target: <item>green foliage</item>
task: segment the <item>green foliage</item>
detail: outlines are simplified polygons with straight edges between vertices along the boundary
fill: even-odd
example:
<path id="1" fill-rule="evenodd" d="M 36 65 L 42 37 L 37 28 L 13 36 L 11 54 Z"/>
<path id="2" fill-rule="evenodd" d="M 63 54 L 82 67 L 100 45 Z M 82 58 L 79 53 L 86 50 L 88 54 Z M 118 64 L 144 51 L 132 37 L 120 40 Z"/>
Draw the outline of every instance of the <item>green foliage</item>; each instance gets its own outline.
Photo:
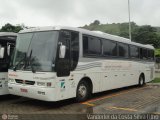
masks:
<path id="1" fill-rule="evenodd" d="M 3 26 L 2 27 L 0 30 L 0 32 L 13 32 L 17 33 L 21 30 L 23 29 L 23 25 L 17 25 L 15 26 L 9 23 L 8 23 Z"/>
<path id="2" fill-rule="evenodd" d="M 156 57 L 160 57 L 160 49 L 156 49 L 155 51 L 155 55 Z"/>
<path id="3" fill-rule="evenodd" d="M 152 83 L 160 83 L 160 78 L 156 78 L 152 81 L 150 82 Z"/>
<path id="4" fill-rule="evenodd" d="M 100 25 L 100 21 L 99 20 L 95 20 L 94 22 L 89 25 Z"/>
<path id="5" fill-rule="evenodd" d="M 94 22 L 89 25 L 85 25 L 83 28 L 90 30 L 94 30 L 98 31 L 96 30 L 111 34 L 121 36 L 127 38 L 129 38 L 128 32 L 129 24 L 127 23 L 121 23 L 121 24 L 119 23 L 115 24 L 117 23 L 107 24 L 98 24 L 100 25 L 96 24 L 92 24 L 94 23 Z M 133 22 L 131 22 L 131 25 L 132 29 L 138 28 L 137 27 L 137 25 Z"/>
<path id="6" fill-rule="evenodd" d="M 160 38 L 158 34 L 157 33 L 157 29 L 148 25 L 146 26 L 141 26 L 134 30 L 132 36 L 134 37 L 132 37 L 133 39 L 132 40 L 139 43 L 146 44 L 150 44 L 154 46 L 156 48 L 158 48 L 160 45 Z"/>
<path id="7" fill-rule="evenodd" d="M 148 25 L 144 26 L 139 26 L 135 24 L 137 23 L 131 22 L 132 34 L 132 41 L 133 41 L 144 44 L 150 44 L 154 46 L 156 48 L 160 48 L 160 27 L 153 27 Z M 93 24 L 96 22 L 94 22 L 89 25 L 85 25 L 83 28 L 90 30 L 96 30 L 111 34 L 116 35 L 127 38 L 129 38 L 129 31 L 128 33 L 129 27 L 129 23 L 120 23 L 104 24 Z"/>
<path id="8" fill-rule="evenodd" d="M 132 40 L 139 43 L 146 44 L 150 44 L 154 46 L 156 48 L 160 48 L 160 27 L 154 27 L 147 25 L 143 26 L 139 26 L 135 24 L 137 23 L 131 22 L 132 34 Z M 128 31 L 129 27 L 129 23 L 123 23 L 101 24 L 102 23 L 98 20 L 95 20 L 94 22 L 89 25 L 85 25 L 85 26 L 81 28 L 84 28 L 90 30 L 102 31 L 103 32 L 111 34 L 116 35 L 127 38 L 129 38 L 129 33 Z M 17 25 L 15 26 L 9 23 L 6 23 L 0 30 L 0 32 L 18 32 L 24 28 L 27 28 L 23 25 Z M 159 55 L 159 51 L 158 54 L 156 51 L 156 55 Z"/>

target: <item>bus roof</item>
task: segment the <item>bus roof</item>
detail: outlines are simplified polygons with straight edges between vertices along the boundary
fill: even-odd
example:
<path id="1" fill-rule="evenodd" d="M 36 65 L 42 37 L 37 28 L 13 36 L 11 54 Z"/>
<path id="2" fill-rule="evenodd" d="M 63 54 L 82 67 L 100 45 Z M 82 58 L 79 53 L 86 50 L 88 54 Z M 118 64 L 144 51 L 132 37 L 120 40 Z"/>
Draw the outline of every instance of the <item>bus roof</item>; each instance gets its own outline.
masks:
<path id="1" fill-rule="evenodd" d="M 4 36 L 2 37 L 7 36 L 17 36 L 17 33 L 11 32 L 0 32 L 0 37 L 1 37 Z"/>
<path id="2" fill-rule="evenodd" d="M 60 30 L 62 29 L 75 31 L 79 32 L 83 34 L 89 35 L 102 38 L 111 40 L 124 43 L 137 46 L 150 49 L 154 49 L 155 48 L 151 45 L 146 45 L 134 42 L 126 38 L 121 37 L 119 36 L 113 35 L 106 33 L 98 31 L 92 31 L 80 28 L 73 27 L 59 26 L 53 26 L 49 27 L 41 27 L 31 28 L 23 30 L 22 29 L 19 33 L 35 32 L 42 31 L 47 31 L 56 30 Z"/>

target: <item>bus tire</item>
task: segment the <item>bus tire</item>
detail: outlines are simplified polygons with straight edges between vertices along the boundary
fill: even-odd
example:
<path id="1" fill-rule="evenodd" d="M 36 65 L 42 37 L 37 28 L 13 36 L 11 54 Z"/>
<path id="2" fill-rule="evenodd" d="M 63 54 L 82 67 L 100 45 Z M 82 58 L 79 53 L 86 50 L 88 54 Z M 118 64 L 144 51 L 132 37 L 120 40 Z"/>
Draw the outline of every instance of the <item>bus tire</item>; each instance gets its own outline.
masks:
<path id="1" fill-rule="evenodd" d="M 88 84 L 89 83 L 84 80 L 83 80 L 81 81 L 80 81 L 77 87 L 76 95 L 76 99 L 78 102 L 82 102 L 86 100 L 90 97 L 91 93 L 90 85 Z"/>
<path id="2" fill-rule="evenodd" d="M 139 78 L 139 86 L 141 87 L 145 85 L 145 81 L 144 74 L 141 74 Z"/>

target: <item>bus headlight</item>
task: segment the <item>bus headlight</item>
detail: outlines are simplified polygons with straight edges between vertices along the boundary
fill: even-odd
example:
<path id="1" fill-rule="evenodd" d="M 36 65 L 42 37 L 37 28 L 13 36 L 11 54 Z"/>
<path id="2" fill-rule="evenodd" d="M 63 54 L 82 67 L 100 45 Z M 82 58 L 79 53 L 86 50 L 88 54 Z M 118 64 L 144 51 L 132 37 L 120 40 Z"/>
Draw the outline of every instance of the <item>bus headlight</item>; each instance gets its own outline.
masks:
<path id="1" fill-rule="evenodd" d="M 50 82 L 44 83 L 46 82 L 37 82 L 37 85 L 40 86 L 44 86 L 51 87 L 52 85 L 52 83 Z"/>
<path id="2" fill-rule="evenodd" d="M 37 85 L 40 86 L 45 86 L 46 85 L 45 82 L 37 82 Z"/>
<path id="3" fill-rule="evenodd" d="M 51 87 L 52 85 L 51 81 L 50 83 L 49 81 L 47 84 L 47 87 Z"/>
<path id="4" fill-rule="evenodd" d="M 11 78 L 8 78 L 8 82 L 11 83 L 15 82 L 15 80 Z"/>

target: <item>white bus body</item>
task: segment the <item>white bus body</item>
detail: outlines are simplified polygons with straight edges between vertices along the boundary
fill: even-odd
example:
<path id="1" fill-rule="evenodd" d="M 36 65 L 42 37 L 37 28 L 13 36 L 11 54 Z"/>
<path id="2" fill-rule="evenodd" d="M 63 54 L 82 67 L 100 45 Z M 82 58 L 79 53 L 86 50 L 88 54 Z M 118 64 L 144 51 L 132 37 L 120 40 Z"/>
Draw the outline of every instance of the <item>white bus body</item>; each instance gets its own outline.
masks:
<path id="1" fill-rule="evenodd" d="M 8 68 L 10 60 L 10 55 L 13 51 L 12 47 L 13 49 L 14 47 L 17 34 L 16 33 L 8 32 L 0 32 L 0 52 L 2 55 L 0 58 L 0 95 L 4 95 L 9 94 L 8 87 Z M 3 47 L 3 51 L 2 49 Z"/>
<path id="2" fill-rule="evenodd" d="M 94 32 L 78 28 L 64 27 L 47 27 L 45 28 L 36 28 L 25 30 L 20 32 L 18 36 L 16 47 L 17 52 L 15 52 L 13 62 L 13 67 L 9 71 L 9 84 L 8 82 L 10 95 L 11 94 L 22 96 L 40 100 L 49 101 L 58 101 L 62 100 L 76 97 L 79 101 L 83 101 L 88 98 L 90 93 L 95 93 L 113 89 L 125 87 L 139 84 L 141 85 L 154 79 L 154 47 L 149 45 L 143 45 L 138 43 L 132 42 L 128 39 L 104 33 L 98 32 Z M 51 59 L 54 62 L 49 62 L 51 56 L 55 60 Z M 23 57 L 19 57 L 20 52 Z M 24 41 L 27 37 L 28 42 Z M 110 44 L 105 41 L 111 42 Z M 63 58 L 64 53 L 65 57 Z"/>

